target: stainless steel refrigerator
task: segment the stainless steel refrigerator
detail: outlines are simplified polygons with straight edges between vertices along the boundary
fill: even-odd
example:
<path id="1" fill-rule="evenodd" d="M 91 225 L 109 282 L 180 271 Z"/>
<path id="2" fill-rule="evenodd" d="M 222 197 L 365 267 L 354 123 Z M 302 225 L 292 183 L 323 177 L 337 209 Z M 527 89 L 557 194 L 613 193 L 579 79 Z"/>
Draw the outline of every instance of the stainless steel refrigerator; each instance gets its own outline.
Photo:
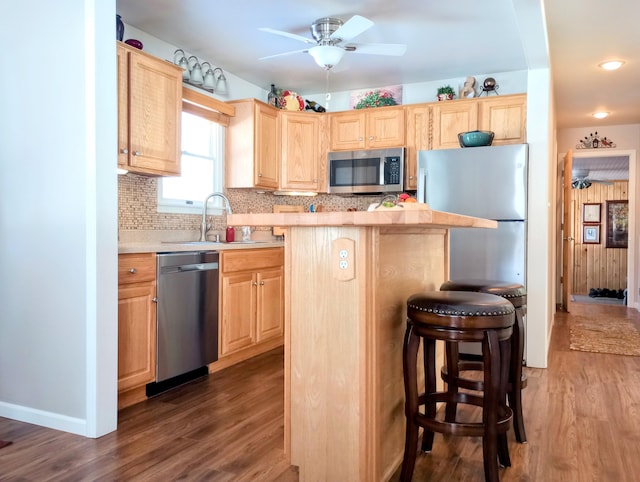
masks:
<path id="1" fill-rule="evenodd" d="M 515 282 L 526 285 L 527 187 L 527 174 L 528 144 L 423 151 L 418 152 L 418 200 L 429 204 L 432 209 L 499 221 L 497 229 L 452 229 L 450 236 L 450 279 L 482 279 Z M 459 348 L 462 353 L 481 354 L 480 344 L 463 343 Z"/>
<path id="2" fill-rule="evenodd" d="M 512 145 L 421 151 L 418 155 L 418 200 L 428 203 L 431 209 L 496 220 L 498 224 L 498 229 L 453 229 L 450 238 L 450 279 L 466 278 L 500 280 L 526 284 L 527 181 L 528 144 Z"/>

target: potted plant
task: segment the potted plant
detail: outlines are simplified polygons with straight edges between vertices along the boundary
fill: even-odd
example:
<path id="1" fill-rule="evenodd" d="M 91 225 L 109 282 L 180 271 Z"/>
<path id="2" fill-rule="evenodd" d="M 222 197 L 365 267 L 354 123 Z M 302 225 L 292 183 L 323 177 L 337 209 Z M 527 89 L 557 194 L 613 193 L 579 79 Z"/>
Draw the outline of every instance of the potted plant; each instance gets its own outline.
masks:
<path id="1" fill-rule="evenodd" d="M 454 98 L 455 92 L 451 86 L 449 85 L 439 87 L 437 93 L 437 97 L 439 101 L 447 100 L 451 100 Z"/>

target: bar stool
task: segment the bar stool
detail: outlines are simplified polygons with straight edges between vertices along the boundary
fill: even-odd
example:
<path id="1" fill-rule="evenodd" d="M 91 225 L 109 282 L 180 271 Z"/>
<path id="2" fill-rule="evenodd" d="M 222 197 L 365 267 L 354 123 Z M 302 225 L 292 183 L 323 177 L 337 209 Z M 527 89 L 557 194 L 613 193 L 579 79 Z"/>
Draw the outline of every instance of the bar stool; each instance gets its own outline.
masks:
<path id="1" fill-rule="evenodd" d="M 515 322 L 513 328 L 510 369 L 507 390 L 508 403 L 513 412 L 513 423 L 516 440 L 521 443 L 526 443 L 527 439 L 524 424 L 524 419 L 522 405 L 522 389 L 527 386 L 527 379 L 522 370 L 525 338 L 524 319 L 526 312 L 526 290 L 522 284 L 493 280 L 471 279 L 449 280 L 440 287 L 440 291 L 466 291 L 486 293 L 502 297 L 511 302 L 515 309 Z M 465 379 L 459 375 L 461 371 L 475 371 L 482 370 L 482 362 L 470 360 L 463 360 L 459 354 L 457 344 L 447 344 L 446 353 L 447 360 L 458 360 L 457 366 L 447 369 L 448 364 L 442 370 L 441 375 L 443 380 L 448 384 L 474 390 L 483 391 L 482 382 Z"/>
<path id="2" fill-rule="evenodd" d="M 515 310 L 512 304 L 503 298 L 491 294 L 447 291 L 430 291 L 413 295 L 407 301 L 407 324 L 403 348 L 403 365 L 405 396 L 406 435 L 401 476 L 401 481 L 411 481 L 415 465 L 419 428 L 424 428 L 421 450 L 429 453 L 433 447 L 434 432 L 459 436 L 480 436 L 483 440 L 483 455 L 485 479 L 491 482 L 499 481 L 498 464 L 510 467 L 510 462 L 506 435 L 512 418 L 512 411 L 506 404 L 506 385 L 509 368 L 510 347 Z M 445 342 L 482 342 L 482 351 L 485 389 L 481 395 L 455 391 L 438 392 L 436 386 L 436 361 L 435 348 L 437 339 Z M 436 402 L 445 402 L 447 407 L 465 404 L 482 407 L 482 422 L 466 422 L 444 419 L 437 416 Z M 419 394 L 417 384 L 417 361 L 420 342 L 424 341 L 425 392 Z M 419 411 L 424 404 L 424 414 Z"/>

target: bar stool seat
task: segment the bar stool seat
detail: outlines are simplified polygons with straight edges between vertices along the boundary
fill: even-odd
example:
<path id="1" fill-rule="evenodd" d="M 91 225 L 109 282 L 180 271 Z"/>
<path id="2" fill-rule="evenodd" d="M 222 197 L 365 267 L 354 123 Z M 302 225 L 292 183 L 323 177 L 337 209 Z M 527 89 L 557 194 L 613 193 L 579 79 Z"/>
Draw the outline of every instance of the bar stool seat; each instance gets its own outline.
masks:
<path id="1" fill-rule="evenodd" d="M 440 291 L 466 291 L 492 294 L 504 298 L 513 304 L 515 311 L 515 321 L 513 329 L 509 378 L 507 385 L 507 394 L 509 405 L 513 411 L 513 423 L 516 440 L 521 443 L 527 443 L 522 405 L 522 391 L 527 385 L 527 378 L 522 369 L 523 363 L 525 335 L 524 320 L 527 299 L 525 287 L 521 284 L 497 280 L 475 279 L 457 279 L 448 281 L 440 286 Z M 464 360 L 459 352 L 456 344 L 448 343 L 446 348 L 447 364 L 441 369 L 441 378 L 449 385 L 477 391 L 483 391 L 483 382 L 460 376 L 460 372 L 469 371 L 483 371 L 482 362 L 475 360 Z M 449 360 L 458 360 L 457 366 L 453 366 L 453 362 L 449 363 Z"/>
<path id="2" fill-rule="evenodd" d="M 485 479 L 492 482 L 499 481 L 499 465 L 510 466 L 509 454 L 506 434 L 512 421 L 512 412 L 506 403 L 506 385 L 509 371 L 510 347 L 515 314 L 515 307 L 504 298 L 484 293 L 456 291 L 430 291 L 413 295 L 407 301 L 407 325 L 403 348 L 403 364 L 405 396 L 406 437 L 401 475 L 401 481 L 411 481 L 414 470 L 417 450 L 419 427 L 423 427 L 422 451 L 431 452 L 435 432 L 458 436 L 480 436 L 483 440 L 483 456 Z M 456 391 L 437 391 L 435 346 L 438 339 L 445 342 L 478 342 L 482 344 L 483 381 L 485 390 L 479 395 Z M 447 407 L 465 404 L 482 407 L 482 422 L 460 421 L 437 415 L 437 402 L 445 402 Z M 419 394 L 417 384 L 417 367 L 418 351 L 422 341 L 424 345 L 425 392 Z M 424 405 L 424 414 L 419 408 Z"/>

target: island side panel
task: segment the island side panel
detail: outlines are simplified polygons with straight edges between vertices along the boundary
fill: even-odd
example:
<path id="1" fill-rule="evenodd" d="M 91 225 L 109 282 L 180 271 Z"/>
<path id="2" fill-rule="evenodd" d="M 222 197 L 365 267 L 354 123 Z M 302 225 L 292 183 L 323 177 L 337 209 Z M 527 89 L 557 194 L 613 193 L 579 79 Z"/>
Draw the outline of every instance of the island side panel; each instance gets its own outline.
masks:
<path id="1" fill-rule="evenodd" d="M 360 481 L 361 453 L 360 398 L 362 389 L 360 360 L 361 328 L 367 279 L 366 272 L 366 237 L 371 228 L 341 227 L 294 227 L 289 228 L 287 243 L 290 284 L 290 380 L 290 420 L 291 464 L 300 466 L 300 481 L 331 480 Z M 341 282 L 335 278 L 333 267 L 337 262 L 332 253 L 332 242 L 340 237 L 355 240 L 355 253 L 351 254 L 355 262 L 355 279 Z"/>
<path id="2" fill-rule="evenodd" d="M 404 394 L 402 356 L 404 334 L 406 326 L 406 299 L 413 294 L 427 290 L 438 290 L 448 272 L 448 231 L 443 229 L 428 229 L 416 227 L 406 227 L 400 231 L 396 228 L 381 228 L 378 237 L 378 257 L 375 290 L 376 294 L 375 373 L 374 379 L 376 399 L 374 413 L 374 432 L 372 439 L 376 440 L 373 457 L 376 467 L 375 481 L 388 481 L 402 461 L 405 437 Z M 443 361 L 443 346 L 438 346 L 437 359 Z M 419 378 L 423 380 L 422 369 Z"/>

